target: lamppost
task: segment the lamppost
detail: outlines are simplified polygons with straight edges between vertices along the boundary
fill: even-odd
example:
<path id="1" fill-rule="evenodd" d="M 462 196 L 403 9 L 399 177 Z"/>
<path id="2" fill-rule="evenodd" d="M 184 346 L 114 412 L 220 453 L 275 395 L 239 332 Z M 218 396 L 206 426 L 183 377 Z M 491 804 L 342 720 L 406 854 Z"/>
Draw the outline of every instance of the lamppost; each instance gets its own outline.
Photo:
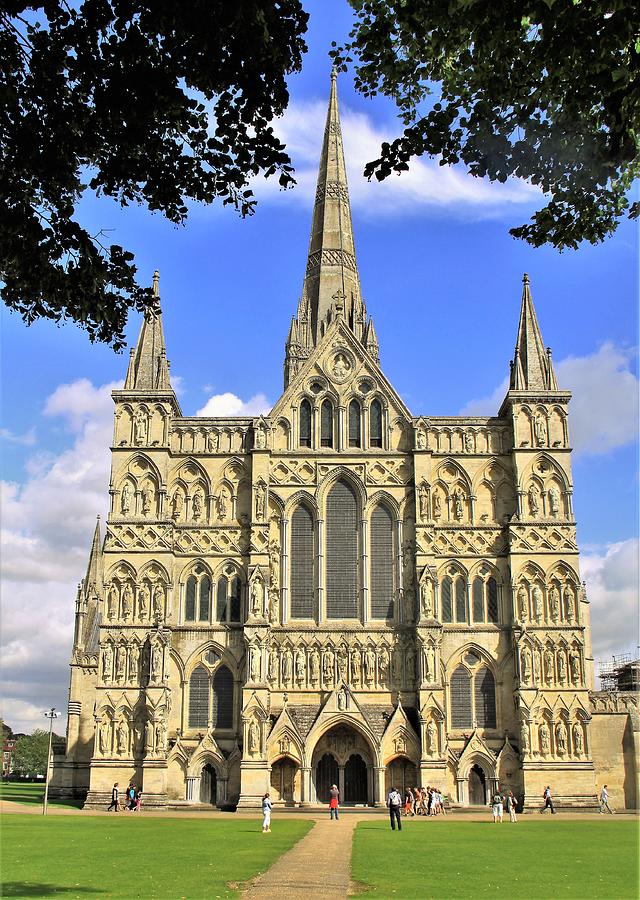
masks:
<path id="1" fill-rule="evenodd" d="M 59 716 L 60 714 L 56 712 L 55 708 L 52 708 L 44 713 L 45 717 L 50 720 L 49 734 L 47 760 L 46 775 L 43 808 L 43 816 L 47 813 L 49 780 L 50 779 L 52 735 L 53 720 Z"/>

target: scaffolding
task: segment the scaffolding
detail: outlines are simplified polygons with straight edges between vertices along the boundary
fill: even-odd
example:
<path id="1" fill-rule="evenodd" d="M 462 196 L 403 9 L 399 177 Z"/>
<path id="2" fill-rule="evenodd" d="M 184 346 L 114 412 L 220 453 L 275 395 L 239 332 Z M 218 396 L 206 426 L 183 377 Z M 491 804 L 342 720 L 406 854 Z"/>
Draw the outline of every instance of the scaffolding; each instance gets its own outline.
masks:
<path id="1" fill-rule="evenodd" d="M 640 690 L 640 657 L 628 652 L 613 656 L 608 660 L 599 662 L 598 672 L 601 690 L 611 692 L 636 692 Z"/>

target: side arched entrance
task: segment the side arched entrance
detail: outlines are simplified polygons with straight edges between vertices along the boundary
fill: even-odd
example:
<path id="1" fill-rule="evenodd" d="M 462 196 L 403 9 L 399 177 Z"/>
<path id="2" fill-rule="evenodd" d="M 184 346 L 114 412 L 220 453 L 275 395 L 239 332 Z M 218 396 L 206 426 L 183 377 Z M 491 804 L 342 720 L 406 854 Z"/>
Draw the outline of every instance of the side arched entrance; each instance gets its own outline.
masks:
<path id="1" fill-rule="evenodd" d="M 206 763 L 203 767 L 200 775 L 199 802 L 204 804 L 217 805 L 217 774 L 214 766 L 210 763 Z"/>
<path id="2" fill-rule="evenodd" d="M 271 797 L 272 801 L 282 803 L 293 806 L 299 799 L 300 792 L 299 783 L 299 767 L 296 761 L 286 755 L 272 763 L 270 779 Z"/>
<path id="3" fill-rule="evenodd" d="M 414 763 L 406 757 L 402 756 L 398 756 L 387 764 L 385 775 L 385 794 L 387 796 L 392 787 L 396 787 L 404 798 L 404 793 L 407 788 L 419 786 L 417 769 Z"/>

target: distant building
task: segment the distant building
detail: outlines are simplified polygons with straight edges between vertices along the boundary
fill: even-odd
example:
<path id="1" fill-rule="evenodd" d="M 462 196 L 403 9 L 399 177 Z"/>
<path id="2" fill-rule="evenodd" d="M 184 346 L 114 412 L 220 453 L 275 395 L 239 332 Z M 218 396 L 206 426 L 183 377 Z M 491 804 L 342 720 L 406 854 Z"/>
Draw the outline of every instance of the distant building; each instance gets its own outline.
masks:
<path id="1" fill-rule="evenodd" d="M 600 663 L 598 673 L 600 681 L 601 690 L 611 692 L 640 692 L 640 658 L 629 653 L 613 657 L 609 660 Z"/>
<path id="2" fill-rule="evenodd" d="M 598 784 L 604 773 L 619 806 L 635 804 L 638 764 L 637 696 L 595 693 L 589 604 L 579 571 L 568 418 L 570 394 L 558 386 L 525 276 L 507 393 L 495 417 L 413 415 L 380 368 L 378 336 L 363 300 L 355 249 L 336 88 L 333 76 L 304 281 L 285 347 L 283 394 L 266 417 L 184 417 L 171 383 L 160 310 L 158 275 L 153 278 L 158 307 L 146 316 L 121 390 L 116 391 L 109 512 L 104 543 L 97 525 L 87 573 L 77 595 L 66 756 L 56 755 L 53 792 L 85 796 L 89 805 L 105 804 L 113 781 L 141 784 L 147 806 L 170 803 L 256 806 L 267 789 L 280 804 L 325 804 L 331 783 L 338 784 L 344 802 L 382 806 L 390 784 L 438 784 L 454 804 L 485 806 L 499 784 L 537 806 L 548 783 L 559 806 L 595 807 Z M 412 321 L 395 322 L 419 366 L 432 341 L 447 341 L 453 367 L 464 368 L 466 330 L 415 335 Z M 204 316 L 191 324 L 195 336 L 210 326 Z M 486 354 L 507 354 L 489 339 Z"/>
<path id="3" fill-rule="evenodd" d="M 9 737 L 4 737 L 2 748 L 2 777 L 6 777 L 12 773 L 14 769 L 14 750 L 17 739 L 21 735 L 12 735 Z"/>

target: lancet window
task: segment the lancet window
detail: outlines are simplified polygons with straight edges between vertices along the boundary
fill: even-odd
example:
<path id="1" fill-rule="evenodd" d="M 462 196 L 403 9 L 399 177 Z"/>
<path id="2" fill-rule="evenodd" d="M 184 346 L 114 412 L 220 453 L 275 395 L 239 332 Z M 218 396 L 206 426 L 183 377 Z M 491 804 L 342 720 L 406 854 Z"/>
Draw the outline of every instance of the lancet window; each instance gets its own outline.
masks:
<path id="1" fill-rule="evenodd" d="M 216 621 L 220 623 L 239 623 L 241 620 L 241 594 L 242 584 L 238 576 L 229 578 L 223 574 L 218 580 L 216 594 Z"/>
<path id="2" fill-rule="evenodd" d="M 341 479 L 334 484 L 328 494 L 326 504 L 326 546 L 325 550 L 326 570 L 326 614 L 329 619 L 358 618 L 359 571 L 358 558 L 358 504 L 354 491 L 348 483 Z"/>
<path id="3" fill-rule="evenodd" d="M 204 665 L 198 665 L 193 671 L 189 680 L 188 728 L 207 728 L 211 725 L 214 729 L 233 727 L 233 703 L 234 687 L 232 673 L 225 665 L 218 666 L 212 678 L 210 671 Z"/>
<path id="4" fill-rule="evenodd" d="M 473 623 L 497 623 L 499 619 L 498 604 L 498 591 L 496 579 L 491 577 L 485 581 L 482 577 L 478 576 L 473 580 L 472 591 L 472 601 Z"/>
<path id="5" fill-rule="evenodd" d="M 382 435 L 383 437 L 382 420 L 382 404 L 378 399 L 374 399 L 370 404 L 369 415 L 369 445 L 373 448 L 382 448 L 383 444 Z"/>
<path id="6" fill-rule="evenodd" d="M 330 448 L 334 447 L 334 414 L 333 405 L 330 400 L 326 399 L 322 402 L 320 414 L 321 424 L 321 447 Z"/>
<path id="7" fill-rule="evenodd" d="M 481 666 L 472 674 L 465 665 L 460 664 L 453 673 L 450 680 L 450 693 L 451 725 L 453 729 L 468 729 L 474 727 L 492 729 L 496 728 L 496 704 L 495 681 L 493 674 L 487 666 Z M 470 665 L 479 664 L 481 659 L 474 653 L 469 653 Z"/>
<path id="8" fill-rule="evenodd" d="M 314 524 L 312 515 L 305 505 L 301 504 L 295 508 L 291 521 L 290 587 L 292 618 L 312 618 L 314 614 L 315 582 L 314 571 Z"/>
<path id="9" fill-rule="evenodd" d="M 465 578 L 461 575 L 458 575 L 453 578 L 448 575 L 442 581 L 440 589 L 441 596 L 442 622 L 447 623 L 465 624 L 468 622 L 467 609 L 467 586 Z"/>
<path id="10" fill-rule="evenodd" d="M 299 443 L 301 447 L 311 448 L 312 444 L 312 409 L 309 400 L 303 399 L 300 405 L 299 414 Z"/>
<path id="11" fill-rule="evenodd" d="M 184 617 L 186 622 L 209 622 L 211 613 L 211 580 L 207 574 L 202 573 L 198 574 L 191 574 L 187 579 L 185 589 Z"/>
<path id="12" fill-rule="evenodd" d="M 372 512 L 370 526 L 370 605 L 371 617 L 375 619 L 384 619 L 392 617 L 393 613 L 394 579 L 394 548 L 393 525 L 392 517 L 385 505 L 379 503 Z"/>
<path id="13" fill-rule="evenodd" d="M 356 400 L 352 400 L 349 405 L 348 412 L 348 430 L 349 428 L 348 441 L 349 447 L 353 447 L 357 448 L 361 447 L 361 410 L 360 403 Z"/>

